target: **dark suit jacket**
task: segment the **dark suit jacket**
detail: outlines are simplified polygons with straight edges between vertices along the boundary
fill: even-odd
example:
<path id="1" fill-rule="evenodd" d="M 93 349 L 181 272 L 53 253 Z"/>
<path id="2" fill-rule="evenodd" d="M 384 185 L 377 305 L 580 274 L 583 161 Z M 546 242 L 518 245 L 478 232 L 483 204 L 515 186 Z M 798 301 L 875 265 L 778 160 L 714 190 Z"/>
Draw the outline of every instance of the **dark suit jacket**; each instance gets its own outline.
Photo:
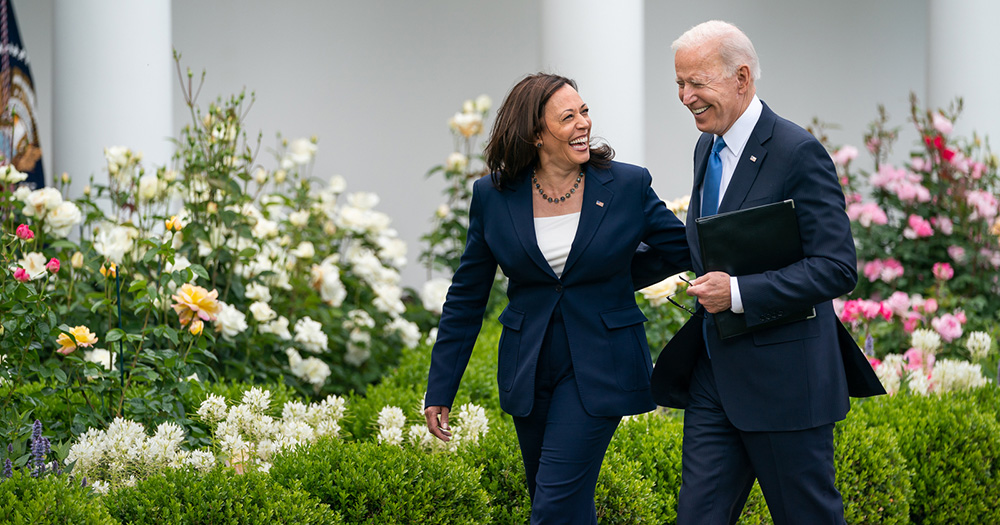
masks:
<path id="1" fill-rule="evenodd" d="M 780 270 L 737 276 L 748 327 L 815 305 L 816 317 L 721 340 L 711 315 L 704 311 L 706 327 L 702 333 L 700 318 L 693 318 L 664 349 L 655 366 L 683 371 L 707 341 L 721 401 L 729 420 L 742 431 L 787 431 L 811 428 L 843 419 L 849 409 L 848 386 L 840 340 L 842 328 L 830 301 L 853 290 L 857 281 L 856 255 L 844 198 L 832 160 L 821 144 L 804 129 L 778 116 L 766 105 L 743 151 L 719 208 L 720 213 L 794 198 L 805 258 Z M 688 215 L 687 234 L 695 273 L 704 274 L 694 218 L 701 216 L 700 192 L 714 136 L 704 133 L 696 145 L 694 159 L 694 181 Z M 686 403 L 686 385 L 675 377 L 656 387 L 666 392 L 669 403 L 682 408 Z"/>
<path id="2" fill-rule="evenodd" d="M 588 168 L 578 229 L 561 278 L 557 277 L 538 248 L 534 230 L 530 177 L 524 173 L 512 189 L 497 191 L 488 175 L 474 184 L 467 244 L 446 299 L 433 349 L 425 406 L 451 406 L 481 327 L 482 318 L 498 263 L 509 280 L 507 293 L 510 302 L 499 317 L 503 330 L 499 345 L 498 379 L 501 408 L 515 416 L 528 416 L 533 406 L 536 364 L 545 332 L 557 302 L 561 308 L 583 406 L 592 416 L 617 416 L 645 412 L 656 408 L 649 389 L 652 364 L 642 323 L 647 320 L 636 304 L 630 266 L 636 248 L 642 241 L 651 246 L 675 273 L 691 267 L 683 224 L 669 211 L 650 186 L 652 178 L 645 168 L 615 162 L 607 169 Z"/>

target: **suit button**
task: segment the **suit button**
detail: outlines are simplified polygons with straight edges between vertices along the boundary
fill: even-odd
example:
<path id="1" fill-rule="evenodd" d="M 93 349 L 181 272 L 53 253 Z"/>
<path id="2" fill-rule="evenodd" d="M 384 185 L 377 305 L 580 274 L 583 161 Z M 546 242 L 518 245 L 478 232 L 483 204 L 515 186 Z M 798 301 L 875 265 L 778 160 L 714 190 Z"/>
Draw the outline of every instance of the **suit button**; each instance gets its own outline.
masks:
<path id="1" fill-rule="evenodd" d="M 557 293 L 561 293 L 563 289 L 564 288 L 560 285 L 556 285 L 555 288 L 554 288 Z"/>

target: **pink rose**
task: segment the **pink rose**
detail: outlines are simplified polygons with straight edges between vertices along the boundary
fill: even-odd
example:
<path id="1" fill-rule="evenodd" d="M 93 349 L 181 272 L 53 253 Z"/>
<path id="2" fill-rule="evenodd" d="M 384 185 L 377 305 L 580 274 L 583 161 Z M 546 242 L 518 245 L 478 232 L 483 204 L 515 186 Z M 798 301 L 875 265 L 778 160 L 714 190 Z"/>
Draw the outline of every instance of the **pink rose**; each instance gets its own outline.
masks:
<path id="1" fill-rule="evenodd" d="M 943 135 L 947 135 L 951 133 L 953 129 L 953 124 L 950 120 L 945 117 L 940 113 L 934 113 L 932 116 L 932 125 L 937 131 Z"/>
<path id="2" fill-rule="evenodd" d="M 846 207 L 850 220 L 858 222 L 863 227 L 870 227 L 872 224 L 885 225 L 888 221 L 886 213 L 875 203 L 852 203 Z"/>
<path id="3" fill-rule="evenodd" d="M 967 321 L 967 318 L 963 310 L 959 309 L 954 312 L 955 317 L 959 320 L 960 323 L 964 325 Z"/>
<path id="4" fill-rule="evenodd" d="M 938 262 L 933 265 L 932 272 L 936 279 L 943 281 L 947 281 L 953 278 L 954 274 L 954 271 L 950 264 L 946 262 Z"/>
<path id="5" fill-rule="evenodd" d="M 902 265 L 894 259 L 890 258 L 883 261 L 880 275 L 880 279 L 884 282 L 889 283 L 895 280 L 895 279 L 904 275 L 904 269 Z"/>
<path id="6" fill-rule="evenodd" d="M 866 148 L 872 153 L 876 152 L 880 146 L 880 139 L 876 137 L 871 137 L 866 143 Z"/>
<path id="7" fill-rule="evenodd" d="M 882 269 L 882 263 L 878 260 L 873 261 L 866 262 L 863 268 L 863 272 L 866 278 L 871 282 L 876 281 L 879 277 L 881 273 Z"/>
<path id="8" fill-rule="evenodd" d="M 986 168 L 985 164 L 981 162 L 974 162 L 971 166 L 971 171 L 970 175 L 973 179 L 977 180 L 981 178 L 983 173 Z"/>
<path id="9" fill-rule="evenodd" d="M 899 316 L 903 316 L 910 308 L 910 297 L 904 292 L 896 291 L 885 301 L 886 303 L 893 313 Z"/>
<path id="10" fill-rule="evenodd" d="M 22 282 L 26 282 L 30 280 L 30 276 L 27 271 L 23 268 L 17 268 L 14 273 L 14 278 L 18 281 Z"/>
<path id="11" fill-rule="evenodd" d="M 831 155 L 835 164 L 842 166 L 846 166 L 859 155 L 857 148 L 846 144 Z"/>
<path id="12" fill-rule="evenodd" d="M 933 298 L 928 298 L 923 304 L 923 311 L 928 314 L 932 314 L 936 312 L 938 308 L 938 304 L 937 300 Z"/>
<path id="13" fill-rule="evenodd" d="M 916 370 L 923 369 L 928 370 L 932 368 L 936 357 L 932 354 L 928 355 L 918 348 L 911 348 L 904 353 L 904 357 L 907 361 L 906 370 Z"/>
<path id="14" fill-rule="evenodd" d="M 911 313 L 907 318 L 904 324 L 904 331 L 907 333 L 912 333 L 917 327 L 921 321 L 921 317 L 915 313 Z"/>
<path id="15" fill-rule="evenodd" d="M 882 361 L 878 359 L 873 357 L 869 357 L 868 360 L 873 369 L 877 369 L 879 365 L 880 365 Z"/>
<path id="16" fill-rule="evenodd" d="M 930 161 L 922 157 L 916 157 L 911 160 L 911 169 L 916 172 L 929 171 L 932 165 Z"/>
<path id="17" fill-rule="evenodd" d="M 59 272 L 60 266 L 60 261 L 56 258 L 51 258 L 49 262 L 46 264 L 46 268 L 49 272 L 54 274 Z"/>
<path id="18" fill-rule="evenodd" d="M 992 221 L 997 216 L 998 202 L 995 196 L 988 192 L 979 190 L 971 191 L 967 194 L 967 202 L 974 210 L 970 217 L 974 220 L 982 218 L 988 221 Z"/>
<path id="19" fill-rule="evenodd" d="M 962 324 L 959 318 L 951 314 L 944 314 L 931 320 L 931 324 L 934 329 L 941 337 L 946 342 L 950 342 L 961 337 L 963 333 Z"/>
<path id="20" fill-rule="evenodd" d="M 940 232 L 946 235 L 949 235 L 953 233 L 953 222 L 947 217 L 941 216 L 935 217 L 937 218 L 932 218 L 932 222 L 937 228 Z"/>
<path id="21" fill-rule="evenodd" d="M 915 214 L 911 214 L 908 219 L 908 228 L 905 229 L 903 233 L 904 237 L 911 239 L 929 237 L 933 235 L 933 229 L 929 221 Z"/>
<path id="22" fill-rule="evenodd" d="M 964 248 L 960 246 L 956 245 L 952 245 L 947 248 L 947 252 L 949 256 L 952 260 L 958 264 L 963 264 L 965 260 L 966 253 Z"/>
<path id="23" fill-rule="evenodd" d="M 26 224 L 21 224 L 16 228 L 15 235 L 20 239 L 25 241 L 30 240 L 34 237 L 34 234 Z"/>

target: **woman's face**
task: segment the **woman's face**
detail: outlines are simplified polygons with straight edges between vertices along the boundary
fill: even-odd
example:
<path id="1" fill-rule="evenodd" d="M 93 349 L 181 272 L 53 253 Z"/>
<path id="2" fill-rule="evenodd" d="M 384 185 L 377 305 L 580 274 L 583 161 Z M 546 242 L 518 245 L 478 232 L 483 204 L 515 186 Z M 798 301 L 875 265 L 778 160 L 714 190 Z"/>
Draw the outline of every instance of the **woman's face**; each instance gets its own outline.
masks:
<path id="1" fill-rule="evenodd" d="M 538 151 L 541 170 L 577 171 L 580 165 L 590 161 L 590 133 L 592 124 L 589 115 L 589 110 L 575 89 L 567 83 L 552 95 L 543 109 L 543 127 L 538 139 L 542 144 Z"/>

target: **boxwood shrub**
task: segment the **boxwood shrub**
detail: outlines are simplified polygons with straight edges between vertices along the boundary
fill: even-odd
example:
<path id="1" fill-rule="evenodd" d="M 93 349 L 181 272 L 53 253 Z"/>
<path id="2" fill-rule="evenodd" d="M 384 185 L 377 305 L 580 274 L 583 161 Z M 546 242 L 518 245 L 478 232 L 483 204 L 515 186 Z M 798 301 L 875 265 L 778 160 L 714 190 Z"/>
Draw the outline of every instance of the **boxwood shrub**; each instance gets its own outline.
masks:
<path id="1" fill-rule="evenodd" d="M 111 515 L 123 523 L 135 524 L 204 523 L 259 524 L 339 524 L 344 522 L 329 507 L 302 490 L 276 483 L 266 474 L 257 472 L 238 474 L 232 469 L 220 467 L 204 473 L 188 469 L 168 469 L 162 474 L 137 482 L 133 487 L 120 487 L 102 498 Z"/>
<path id="2" fill-rule="evenodd" d="M 56 523 L 92 525 L 114 524 L 118 523 L 109 513 L 95 494 L 78 479 L 65 475 L 49 475 L 36 478 L 22 470 L 16 470 L 11 478 L 0 478 L 0 522 L 13 525 L 32 525 L 42 523 Z"/>
<path id="3" fill-rule="evenodd" d="M 339 512 L 347 523 L 411 524 L 416 523 L 459 524 L 480 524 L 489 522 L 489 496 L 480 484 L 480 471 L 449 454 L 430 454 L 415 450 L 370 442 L 344 442 L 332 439 L 323 439 L 314 444 L 276 456 L 270 473 L 276 482 L 292 486 L 301 481 L 302 488 Z"/>
<path id="4" fill-rule="evenodd" d="M 912 474 L 913 495 L 910 505 L 910 520 L 916 523 L 934 524 L 943 523 L 1000 523 L 1000 423 L 997 416 L 997 406 L 980 405 L 976 399 L 993 399 L 996 394 L 988 392 L 935 396 L 901 395 L 872 399 L 858 405 L 857 422 L 872 427 L 884 427 L 895 431 L 900 449 Z"/>

